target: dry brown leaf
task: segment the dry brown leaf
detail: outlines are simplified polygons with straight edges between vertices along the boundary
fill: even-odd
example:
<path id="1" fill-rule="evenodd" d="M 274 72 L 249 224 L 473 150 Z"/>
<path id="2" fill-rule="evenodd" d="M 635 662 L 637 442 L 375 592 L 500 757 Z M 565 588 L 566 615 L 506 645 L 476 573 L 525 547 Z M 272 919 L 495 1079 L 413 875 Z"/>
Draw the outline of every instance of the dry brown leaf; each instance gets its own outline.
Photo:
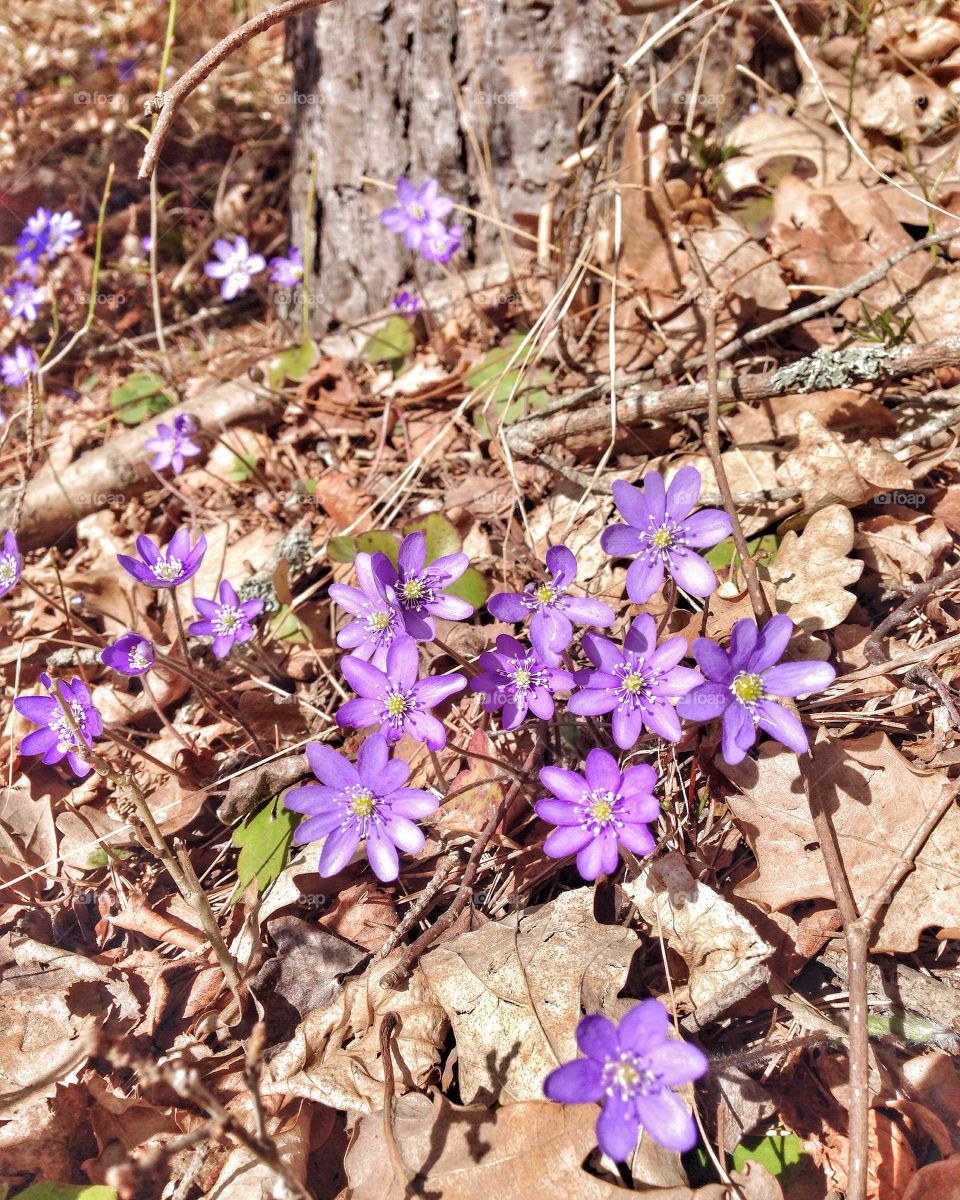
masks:
<path id="1" fill-rule="evenodd" d="M 681 854 L 674 852 L 646 865 L 635 879 L 623 884 L 623 890 L 637 906 L 641 915 L 655 935 L 662 934 L 667 943 L 685 962 L 689 971 L 686 991 L 696 1021 L 703 1026 L 761 985 L 769 975 L 765 963 L 773 948 L 736 908 L 716 892 L 692 876 Z"/>
<path id="2" fill-rule="evenodd" d="M 774 453 L 767 449 L 744 449 L 739 447 L 722 452 L 721 460 L 733 493 L 749 493 L 775 489 L 781 486 Z M 738 513 L 745 534 L 749 536 L 765 528 L 795 507 L 794 501 L 783 503 L 771 502 L 758 505 L 738 504 Z M 719 490 L 713 465 L 706 453 L 684 456 L 683 465 L 693 466 L 702 474 L 704 495 L 716 497 L 719 504 Z"/>
<path id="3" fill-rule="evenodd" d="M 478 758 L 469 759 L 469 765 L 454 778 L 447 791 L 452 798 L 446 801 L 429 823 L 445 837 L 467 834 L 475 836 L 481 831 L 504 796 L 503 784 L 493 779 L 500 773 L 494 763 Z M 477 728 L 468 742 L 468 749 L 475 753 L 495 757 L 495 750 L 483 729 Z"/>
<path id="4" fill-rule="evenodd" d="M 206 1194 L 206 1200 L 258 1200 L 262 1197 L 285 1196 L 291 1194 L 275 1172 L 245 1147 L 239 1146 L 232 1150 L 223 1166 L 216 1183 Z M 267 1119 L 267 1132 L 277 1149 L 280 1158 L 292 1176 L 301 1183 L 305 1182 L 310 1145 L 310 1128 L 312 1113 L 309 1106 L 299 1106 L 293 1122 L 285 1122 L 280 1129 L 277 1118 Z M 240 1118 L 249 1130 L 253 1128 L 253 1116 L 248 1104 Z"/>
<path id="5" fill-rule="evenodd" d="M 850 886 L 861 907 L 882 884 L 947 780 L 943 774 L 916 771 L 882 732 L 817 746 L 812 769 L 823 800 L 830 812 Z M 809 811 L 796 756 L 771 741 L 761 746 L 757 759 L 720 767 L 741 791 L 730 796 L 729 807 L 757 857 L 758 869 L 735 889 L 740 896 L 776 910 L 801 900 L 834 898 Z M 915 951 L 922 929 L 960 924 L 960 812 L 953 804 L 923 847 L 915 865 L 882 915 L 873 938 L 875 951 L 891 953 Z"/>
<path id="6" fill-rule="evenodd" d="M 790 160 L 798 175 L 824 184 L 842 176 L 849 169 L 849 155 L 843 139 L 837 133 L 816 121 L 799 119 L 775 113 L 761 112 L 748 116 L 731 127 L 728 144 L 737 147 L 738 153 L 726 162 L 718 184 L 719 194 L 727 199 L 739 192 L 755 188 L 769 178 L 771 165 L 781 167 Z"/>
<path id="7" fill-rule="evenodd" d="M 360 978 L 350 979 L 332 1004 L 309 1013 L 290 1042 L 270 1063 L 270 1079 L 264 1082 L 263 1094 L 298 1096 L 332 1108 L 358 1112 L 374 1112 L 383 1108 L 383 1068 L 379 1044 L 380 1027 L 385 1013 L 394 1013 L 400 1021 L 391 1045 L 397 1094 L 425 1086 L 437 1067 L 447 1025 L 443 1010 L 434 1000 L 418 967 L 398 991 L 383 988 L 379 980 L 395 966 L 395 956 L 377 963 Z"/>
<path id="8" fill-rule="evenodd" d="M 908 523 L 886 515 L 862 520 L 856 535 L 855 546 L 865 563 L 880 574 L 885 583 L 898 585 L 908 580 L 920 582 L 930 579 L 938 572 L 941 560 L 953 549 L 954 541 L 944 522 L 936 518 L 919 518 Z"/>
<path id="9" fill-rule="evenodd" d="M 938 275 L 922 284 L 912 296 L 908 311 L 914 319 L 915 337 L 924 340 L 936 340 L 956 331 L 960 317 L 960 275 L 952 272 Z"/>
<path id="10" fill-rule="evenodd" d="M 57 840 L 51 797 L 45 794 L 34 798 L 29 787 L 12 787 L 0 789 L 0 881 L 6 889 L 13 878 L 20 879 L 27 871 L 55 861 Z M 44 872 L 40 871 L 39 876 L 23 880 L 15 886 L 19 894 L 32 895 L 34 886 L 42 879 Z"/>
<path id="11" fill-rule="evenodd" d="M 239 521 L 229 520 L 206 532 L 207 550 L 197 574 L 193 577 L 191 595 L 207 598 L 215 597 L 221 578 L 229 578 L 237 586 L 250 575 L 267 567 L 280 536 L 277 529 L 261 528 L 238 537 Z"/>
<path id="12" fill-rule="evenodd" d="M 876 442 L 861 438 L 848 442 L 829 430 L 809 411 L 801 411 L 797 419 L 798 445 L 785 460 L 782 470 L 801 492 L 807 509 L 814 509 L 826 503 L 837 502 L 853 507 L 883 492 L 912 488 L 912 478 L 905 466 Z"/>
<path id="13" fill-rule="evenodd" d="M 406 1170 L 429 1181 L 426 1193 L 434 1200 L 529 1200 L 542 1197 L 561 1197 L 565 1200 L 620 1200 L 626 1193 L 615 1175 L 604 1178 L 583 1170 L 582 1163 L 596 1145 L 595 1124 L 598 1110 L 595 1105 L 569 1106 L 534 1100 L 490 1110 L 480 1106 L 458 1107 L 439 1095 L 434 1101 L 424 1095 L 410 1094 L 399 1099 L 394 1114 L 394 1130 L 400 1156 Z M 411 1195 L 410 1186 L 398 1180 L 383 1146 L 383 1120 L 379 1114 L 361 1119 L 345 1160 L 352 1200 L 404 1200 Z M 644 1138 L 639 1152 L 650 1162 L 649 1170 L 634 1169 L 647 1200 L 724 1200 L 728 1190 L 720 1184 L 694 1190 L 685 1184 L 678 1157 L 667 1153 Z M 764 1192 L 748 1191 L 749 1200 L 764 1200 Z M 766 1200 L 779 1200 L 777 1193 L 766 1192 Z"/>
<path id="14" fill-rule="evenodd" d="M 426 955 L 421 964 L 426 980 L 451 1022 L 457 1044 L 461 1095 L 466 1102 L 509 1103 L 542 1097 L 542 1081 L 550 1070 L 577 1053 L 573 1030 L 584 1011 L 607 1011 L 619 1017 L 615 998 L 624 985 L 638 935 L 623 927 L 600 925 L 593 916 L 593 889 L 584 888 L 564 893 L 552 902 L 465 934 Z"/>
<path id="15" fill-rule="evenodd" d="M 776 396 L 764 401 L 762 405 L 744 404 L 736 412 L 724 418 L 726 427 L 738 445 L 774 441 L 796 435 L 796 420 L 799 406 L 812 413 L 830 430 L 849 431 L 862 435 L 864 430 L 887 433 L 897 428 L 896 417 L 874 396 L 849 388 L 835 388 L 829 390 L 805 393 L 800 397 L 793 395 Z"/>
<path id="16" fill-rule="evenodd" d="M 773 563 L 760 565 L 761 578 L 774 584 L 777 611 L 788 614 L 796 625 L 808 632 L 832 629 L 844 622 L 856 602 L 856 597 L 845 588 L 858 580 L 863 570 L 863 562 L 847 557 L 854 545 L 854 521 L 848 509 L 840 505 L 828 505 L 812 515 L 801 535 L 791 530 L 784 535 Z"/>
<path id="17" fill-rule="evenodd" d="M 789 308 L 792 297 L 783 280 L 781 268 L 739 222 L 727 214 L 716 210 L 713 215 L 714 227 L 692 230 L 690 238 L 700 256 L 712 286 L 725 296 L 733 296 L 767 312 L 781 312 Z"/>
<path id="18" fill-rule="evenodd" d="M 922 1166 L 913 1176 L 903 1194 L 902 1200 L 945 1200 L 960 1195 L 960 1154 L 950 1159 Z"/>

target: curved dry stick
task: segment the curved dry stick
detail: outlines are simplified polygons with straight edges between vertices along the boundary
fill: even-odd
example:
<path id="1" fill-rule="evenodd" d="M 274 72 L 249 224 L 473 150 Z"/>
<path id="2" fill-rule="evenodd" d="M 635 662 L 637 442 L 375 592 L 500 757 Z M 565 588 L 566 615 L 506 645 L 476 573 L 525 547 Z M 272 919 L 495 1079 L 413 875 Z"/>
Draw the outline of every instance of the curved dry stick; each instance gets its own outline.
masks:
<path id="1" fill-rule="evenodd" d="M 168 91 L 159 93 L 147 103 L 145 116 L 159 112 L 159 117 L 146 145 L 138 175 L 141 179 L 150 177 L 156 168 L 158 157 L 179 108 L 187 97 L 228 57 L 252 38 L 276 24 L 305 10 L 319 7 L 331 0 L 285 0 L 281 4 L 249 20 L 221 40 L 184 74 Z"/>

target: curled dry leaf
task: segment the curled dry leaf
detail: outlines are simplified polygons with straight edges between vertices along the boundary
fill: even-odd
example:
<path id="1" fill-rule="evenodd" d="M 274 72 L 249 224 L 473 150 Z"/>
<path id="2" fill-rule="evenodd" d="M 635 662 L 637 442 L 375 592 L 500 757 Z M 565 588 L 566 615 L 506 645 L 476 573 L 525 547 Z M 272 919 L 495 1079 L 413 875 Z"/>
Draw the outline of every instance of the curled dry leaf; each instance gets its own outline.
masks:
<path id="1" fill-rule="evenodd" d="M 922 1166 L 913 1176 L 903 1194 L 903 1200 L 943 1200 L 960 1194 L 960 1154 L 950 1159 Z"/>
<path id="2" fill-rule="evenodd" d="M 238 1146 L 232 1150 L 222 1168 L 216 1183 L 206 1194 L 207 1200 L 253 1200 L 262 1196 L 287 1196 L 289 1190 L 274 1170 L 255 1156 L 246 1147 Z M 310 1129 L 312 1113 L 309 1106 L 299 1106 L 292 1121 L 281 1122 L 276 1118 L 267 1118 L 267 1133 L 274 1143 L 284 1165 L 293 1177 L 301 1183 L 305 1182 L 310 1145 Z M 253 1116 L 248 1103 L 239 1116 L 249 1131 L 254 1129 Z"/>
<path id="3" fill-rule="evenodd" d="M 749 303 L 748 314 L 758 309 L 770 312 L 782 312 L 791 304 L 791 295 L 783 280 L 780 267 L 734 217 L 716 210 L 712 215 L 714 227 L 691 231 L 690 238 L 701 258 L 713 288 L 725 296 L 732 296 Z M 742 303 L 736 307 L 742 310 Z"/>
<path id="4" fill-rule="evenodd" d="M 731 490 L 736 494 L 752 493 L 773 490 L 783 485 L 779 478 L 774 452 L 763 448 L 744 449 L 738 447 L 721 453 L 722 462 Z M 769 502 L 758 505 L 738 504 L 738 512 L 744 532 L 747 536 L 753 535 L 795 508 L 795 501 Z M 706 454 L 695 454 L 684 457 L 684 465 L 694 466 L 701 474 L 703 480 L 702 503 L 721 507 L 720 494 L 713 465 Z"/>
<path id="5" fill-rule="evenodd" d="M 782 175 L 786 166 L 799 177 L 813 180 L 822 185 L 842 176 L 849 169 L 849 155 L 842 136 L 813 120 L 799 120 L 776 113 L 762 112 L 750 115 L 730 128 L 729 143 L 737 148 L 738 153 L 726 162 L 718 183 L 718 192 L 725 199 L 765 184 L 769 186 L 771 174 Z"/>
<path id="6" fill-rule="evenodd" d="M 937 518 L 920 518 L 907 523 L 889 516 L 880 516 L 867 519 L 860 523 L 855 544 L 865 563 L 879 573 L 886 584 L 900 585 L 907 579 L 920 582 L 930 579 L 938 572 L 940 562 L 953 548 L 954 540 L 943 522 Z"/>
<path id="7" fill-rule="evenodd" d="M 681 854 L 674 852 L 645 866 L 634 880 L 623 884 L 623 890 L 637 906 L 641 916 L 655 934 L 661 933 L 668 944 L 686 963 L 689 973 L 686 990 L 696 1023 L 703 1026 L 762 984 L 769 974 L 765 962 L 772 952 L 772 946 L 762 938 L 752 924 L 727 900 L 691 875 Z"/>
<path id="8" fill-rule="evenodd" d="M 464 934 L 426 955 L 421 965 L 428 984 L 451 1022 L 457 1045 L 461 1096 L 468 1102 L 505 1103 L 541 1098 L 543 1079 L 550 1070 L 577 1054 L 573 1031 L 584 1012 L 605 1011 L 619 1018 L 616 998 L 625 983 L 638 936 L 629 929 L 598 924 L 593 915 L 593 889 L 584 888 L 562 894 L 554 901 Z"/>
<path id="9" fill-rule="evenodd" d="M 790 481 L 801 491 L 806 508 L 812 510 L 832 501 L 854 507 L 883 492 L 912 488 L 912 478 L 906 467 L 875 441 L 860 439 L 848 442 L 827 428 L 811 412 L 803 411 L 797 417 L 798 446 L 785 460 L 783 469 Z"/>
<path id="10" fill-rule="evenodd" d="M 386 990 L 380 984 L 381 977 L 395 966 L 395 956 L 377 963 L 362 977 L 348 980 L 343 990 L 330 1005 L 310 1011 L 287 1046 L 273 1059 L 262 1089 L 265 1095 L 298 1096 L 334 1108 L 357 1112 L 375 1112 L 383 1108 L 383 1066 L 380 1056 L 379 1036 L 382 1020 L 389 1011 L 400 1019 L 391 1043 L 397 1095 L 426 1085 L 438 1064 L 447 1024 L 444 1012 L 431 995 L 421 971 L 417 968 L 399 990 Z"/>
<path id="11" fill-rule="evenodd" d="M 943 774 L 916 771 L 883 733 L 873 733 L 865 737 L 818 745 L 810 771 L 833 823 L 848 880 L 858 905 L 862 907 L 882 884 L 947 780 Z M 736 766 L 718 764 L 740 790 L 728 798 L 729 807 L 758 860 L 758 869 L 736 888 L 737 894 L 776 911 L 801 900 L 834 898 L 811 817 L 796 756 L 772 742 L 762 745 L 756 760 L 748 758 Z M 960 811 L 955 803 L 949 808 L 917 857 L 915 869 L 908 874 L 879 920 L 872 943 L 876 952 L 914 952 L 923 928 L 960 925 Z"/>

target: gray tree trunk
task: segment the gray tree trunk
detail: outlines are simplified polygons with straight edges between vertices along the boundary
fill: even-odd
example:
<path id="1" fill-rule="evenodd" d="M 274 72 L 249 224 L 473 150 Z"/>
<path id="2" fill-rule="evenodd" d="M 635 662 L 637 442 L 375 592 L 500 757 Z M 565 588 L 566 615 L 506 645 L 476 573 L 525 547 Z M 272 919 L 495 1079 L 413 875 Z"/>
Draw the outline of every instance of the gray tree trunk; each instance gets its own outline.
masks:
<path id="1" fill-rule="evenodd" d="M 412 259 L 402 240 L 379 224 L 378 213 L 392 201 L 392 192 L 363 183 L 364 176 L 391 184 L 403 173 L 417 182 L 434 175 L 454 200 L 510 221 L 538 211 L 557 163 L 593 139 L 602 119 L 603 107 L 578 128 L 600 91 L 633 47 L 645 22 L 624 14 L 612 0 L 346 0 L 300 15 L 288 28 L 288 55 L 294 63 L 294 165 L 291 206 L 294 243 L 303 248 L 309 165 L 316 159 L 316 225 L 311 286 L 317 328 L 352 320 L 383 308 L 396 288 L 411 281 Z M 468 221 L 462 263 L 483 262 L 500 253 L 501 234 L 492 225 Z"/>

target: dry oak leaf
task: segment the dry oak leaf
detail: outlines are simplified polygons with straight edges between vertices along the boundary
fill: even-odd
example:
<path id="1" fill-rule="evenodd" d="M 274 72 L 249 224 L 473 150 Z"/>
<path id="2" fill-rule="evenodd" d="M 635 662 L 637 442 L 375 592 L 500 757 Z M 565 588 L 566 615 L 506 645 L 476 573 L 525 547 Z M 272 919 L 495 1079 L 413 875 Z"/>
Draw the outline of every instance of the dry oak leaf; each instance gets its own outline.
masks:
<path id="1" fill-rule="evenodd" d="M 465 1102 L 506 1103 L 542 1098 L 542 1083 L 549 1071 L 577 1054 L 574 1031 L 582 1013 L 614 1009 L 616 996 L 626 982 L 630 961 L 638 941 L 635 931 L 597 923 L 593 915 L 593 889 L 584 888 L 565 893 L 549 903 L 461 935 L 423 958 L 421 966 L 430 988 L 450 1019 L 457 1045 L 461 1096 Z"/>
<path id="2" fill-rule="evenodd" d="M 832 819 L 847 877 L 859 908 L 863 906 L 883 883 L 947 780 L 943 774 L 916 771 L 882 732 L 817 746 L 808 770 Z M 771 742 L 761 746 L 757 760 L 747 759 L 737 766 L 718 764 L 741 792 L 728 797 L 729 808 L 755 854 L 759 868 L 736 888 L 736 894 L 776 911 L 801 900 L 834 898 L 810 814 L 797 757 Z M 960 808 L 952 804 L 917 857 L 915 868 L 906 876 L 877 925 L 872 947 L 876 952 L 905 953 L 915 951 L 923 928 L 960 925 Z"/>
<path id="3" fill-rule="evenodd" d="M 397 1095 L 426 1085 L 438 1064 L 447 1024 L 442 1008 L 433 999 L 418 967 L 399 991 L 382 988 L 379 980 L 396 965 L 396 954 L 373 965 L 362 977 L 349 979 L 334 1002 L 309 1013 L 290 1041 L 270 1063 L 270 1077 L 261 1087 L 264 1095 L 299 1096 L 332 1108 L 364 1113 L 382 1110 L 384 1089 L 379 1040 L 383 1017 L 390 1011 L 400 1019 L 391 1047 Z"/>
<path id="4" fill-rule="evenodd" d="M 674 852 L 644 866 L 637 878 L 623 884 L 623 890 L 638 907 L 640 914 L 654 932 L 661 932 L 667 943 L 686 963 L 689 971 L 687 989 L 696 1022 L 702 1027 L 766 981 L 768 973 L 765 963 L 773 948 L 732 904 L 691 874 L 681 854 Z"/>
<path id="5" fill-rule="evenodd" d="M 824 426 L 811 412 L 803 411 L 797 417 L 798 447 L 787 456 L 782 469 L 801 493 L 807 509 L 818 508 L 829 502 L 839 502 L 853 508 L 882 492 L 912 488 L 912 478 L 906 467 L 878 443 L 863 439 L 847 442 Z"/>
<path id="6" fill-rule="evenodd" d="M 439 1095 L 433 1100 L 422 1094 L 407 1094 L 396 1103 L 393 1125 L 399 1156 L 413 1179 L 411 1184 L 399 1180 L 383 1144 L 383 1121 L 380 1115 L 361 1118 L 345 1158 L 351 1200 L 403 1200 L 415 1194 L 435 1200 L 537 1200 L 541 1197 L 561 1197 L 565 1200 L 621 1200 L 626 1194 L 619 1179 L 588 1173 L 581 1165 L 596 1145 L 596 1105 L 557 1105 L 538 1100 L 491 1109 L 479 1106 L 459 1107 Z M 646 1200 L 731 1200 L 734 1193 L 719 1183 L 695 1190 L 684 1184 L 678 1157 L 667 1154 L 646 1137 L 641 1144 L 641 1156 L 649 1143 L 664 1174 L 669 1172 L 672 1182 L 643 1187 Z M 742 1193 L 748 1200 L 781 1200 L 782 1194 L 771 1176 L 751 1163 L 750 1179 L 735 1173 L 735 1182 L 748 1185 Z M 754 1187 L 762 1174 L 776 1189 Z"/>
<path id="7" fill-rule="evenodd" d="M 802 534 L 790 531 L 785 534 L 772 564 L 760 566 L 760 577 L 773 583 L 776 594 L 776 611 L 788 614 L 796 625 L 808 632 L 833 629 L 844 621 L 856 603 L 856 595 L 846 590 L 847 586 L 857 581 L 862 573 L 864 564 L 858 560 L 847 557 L 854 545 L 854 521 L 848 509 L 842 505 L 829 505 L 812 514 Z"/>
<path id="8" fill-rule="evenodd" d="M 880 574 L 886 584 L 901 585 L 906 578 L 917 582 L 926 581 L 937 573 L 939 561 L 953 549 L 954 541 L 944 522 L 938 518 L 921 518 L 908 522 L 884 515 L 863 520 L 858 530 L 855 544 L 865 563 Z"/>

